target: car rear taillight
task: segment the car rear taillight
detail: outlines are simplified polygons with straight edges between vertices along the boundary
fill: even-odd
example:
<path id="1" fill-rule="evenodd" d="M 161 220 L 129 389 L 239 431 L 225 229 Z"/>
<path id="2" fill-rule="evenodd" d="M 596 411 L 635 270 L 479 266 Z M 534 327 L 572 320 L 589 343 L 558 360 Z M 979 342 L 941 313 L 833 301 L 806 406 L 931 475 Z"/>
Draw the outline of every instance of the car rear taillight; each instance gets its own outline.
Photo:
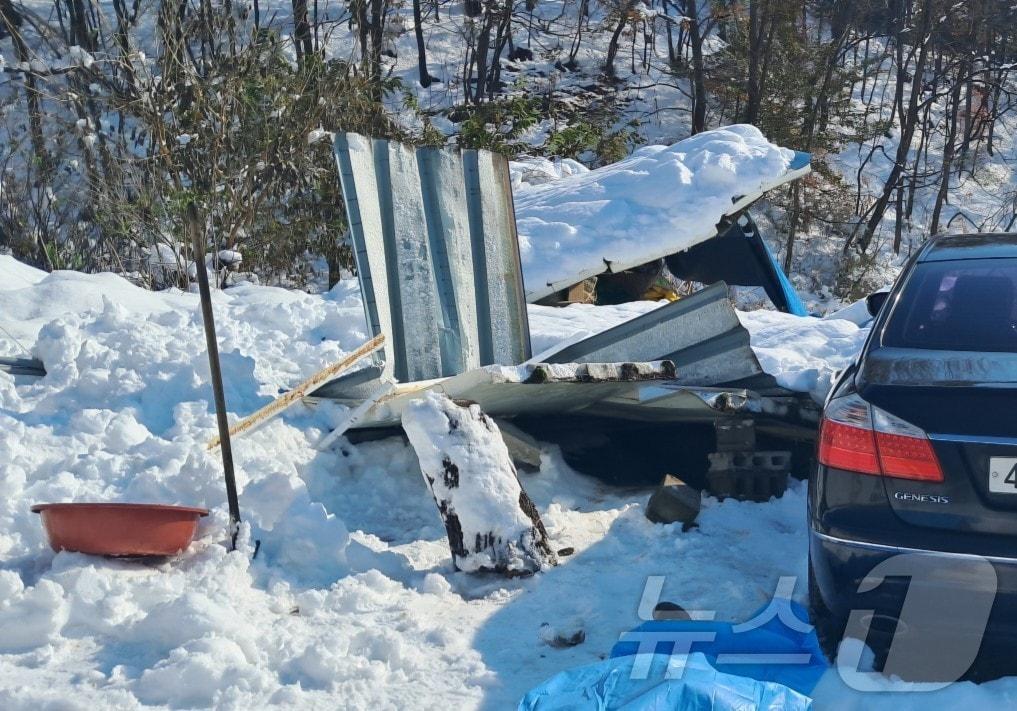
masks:
<path id="1" fill-rule="evenodd" d="M 936 482 L 943 482 L 943 473 L 928 436 L 923 430 L 874 406 L 872 408 L 876 442 L 882 471 L 885 476 Z"/>
<path id="2" fill-rule="evenodd" d="M 824 414 L 820 430 L 819 461 L 824 465 L 855 472 L 878 475 L 882 473 L 880 467 L 870 409 L 868 403 L 856 396 L 853 395 L 831 401 Z"/>
<path id="3" fill-rule="evenodd" d="M 859 473 L 934 482 L 943 481 L 943 472 L 927 435 L 923 430 L 868 403 L 855 394 L 830 401 L 821 422 L 818 458 L 823 465 Z"/>

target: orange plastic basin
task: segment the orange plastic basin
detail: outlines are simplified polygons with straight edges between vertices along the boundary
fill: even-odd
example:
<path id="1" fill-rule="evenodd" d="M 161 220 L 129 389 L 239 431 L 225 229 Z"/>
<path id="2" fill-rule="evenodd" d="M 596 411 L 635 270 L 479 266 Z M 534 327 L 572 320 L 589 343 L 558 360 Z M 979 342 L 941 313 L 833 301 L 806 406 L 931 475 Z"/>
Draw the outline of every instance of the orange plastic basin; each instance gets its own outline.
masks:
<path id="1" fill-rule="evenodd" d="M 55 551 L 70 551 L 109 556 L 163 556 L 174 555 L 187 548 L 193 538 L 199 517 L 208 515 L 208 509 L 155 504 L 111 503 L 58 503 L 34 505 L 30 510 L 40 514 L 51 546 Z"/>

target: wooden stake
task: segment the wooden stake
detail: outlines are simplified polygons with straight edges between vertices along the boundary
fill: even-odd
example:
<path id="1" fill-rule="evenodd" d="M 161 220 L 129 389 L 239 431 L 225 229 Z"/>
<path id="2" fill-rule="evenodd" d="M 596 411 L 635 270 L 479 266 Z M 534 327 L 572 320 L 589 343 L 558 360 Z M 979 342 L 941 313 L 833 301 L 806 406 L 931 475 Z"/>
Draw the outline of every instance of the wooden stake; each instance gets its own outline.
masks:
<path id="1" fill-rule="evenodd" d="M 220 427 L 220 435 L 213 438 L 206 445 L 208 450 L 212 450 L 222 442 L 225 447 L 229 437 L 243 433 L 290 407 L 301 399 L 311 390 L 333 378 L 354 365 L 363 358 L 379 350 L 384 345 L 385 339 L 383 334 L 372 339 L 341 360 L 317 372 L 299 385 L 227 429 L 225 439 Z"/>

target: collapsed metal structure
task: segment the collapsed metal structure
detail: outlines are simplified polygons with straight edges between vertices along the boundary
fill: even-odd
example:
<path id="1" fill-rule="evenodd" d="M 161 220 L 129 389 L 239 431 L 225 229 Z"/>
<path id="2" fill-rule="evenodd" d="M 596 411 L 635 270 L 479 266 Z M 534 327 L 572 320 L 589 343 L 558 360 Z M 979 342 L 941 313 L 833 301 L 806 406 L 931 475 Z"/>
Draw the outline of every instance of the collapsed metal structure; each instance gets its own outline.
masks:
<path id="1" fill-rule="evenodd" d="M 526 304 L 548 294 L 549 284 L 525 290 L 520 262 L 508 166 L 504 158 L 486 151 L 421 148 L 346 133 L 336 137 L 335 150 L 371 335 L 385 334 L 389 344 L 375 364 L 322 386 L 311 397 L 333 399 L 362 409 L 351 429 L 397 426 L 408 403 L 430 390 L 479 404 L 486 413 L 500 418 L 571 413 L 658 423 L 750 421 L 788 438 L 813 437 L 819 409 L 807 396 L 781 388 L 760 366 L 722 280 L 684 298 L 531 361 Z M 728 225 L 768 189 L 808 173 L 808 154 L 797 155 L 784 180 L 748 192 L 736 200 L 725 220 Z M 603 261 L 575 274 L 575 282 L 612 267 Z"/>
<path id="2" fill-rule="evenodd" d="M 420 148 L 343 133 L 334 142 L 367 322 L 373 337 L 384 336 L 384 351 L 365 367 L 327 382 L 307 396 L 309 400 L 332 399 L 352 407 L 342 430 L 398 427 L 408 405 L 430 390 L 477 404 L 488 414 L 502 419 L 507 438 L 526 449 L 525 434 L 506 421 L 515 418 L 570 415 L 645 423 L 707 423 L 715 426 L 717 451 L 710 456 L 711 479 L 722 495 L 767 497 L 788 461 L 783 452 L 757 452 L 755 430 L 797 440 L 814 438 L 820 409 L 807 395 L 782 388 L 759 364 L 723 281 L 586 338 L 532 358 L 527 306 L 569 283 L 539 284 L 527 291 L 523 279 L 508 166 L 505 158 L 487 151 Z M 683 259 L 691 273 L 708 274 L 717 267 L 698 268 L 694 252 L 725 251 L 720 244 L 702 250 L 705 241 L 721 233 L 728 239 L 738 230 L 759 236 L 744 210 L 766 191 L 808 173 L 808 155 L 798 153 L 783 178 L 738 196 L 713 235 L 704 235 L 684 254 L 654 256 Z M 1 358 L 0 369 L 17 376 L 43 377 L 45 368 L 37 359 Z M 577 270 L 573 283 L 606 271 L 634 266 L 617 254 Z M 794 293 L 785 277 L 774 287 L 790 298 Z M 322 447 L 342 433 L 339 429 L 323 439 Z"/>

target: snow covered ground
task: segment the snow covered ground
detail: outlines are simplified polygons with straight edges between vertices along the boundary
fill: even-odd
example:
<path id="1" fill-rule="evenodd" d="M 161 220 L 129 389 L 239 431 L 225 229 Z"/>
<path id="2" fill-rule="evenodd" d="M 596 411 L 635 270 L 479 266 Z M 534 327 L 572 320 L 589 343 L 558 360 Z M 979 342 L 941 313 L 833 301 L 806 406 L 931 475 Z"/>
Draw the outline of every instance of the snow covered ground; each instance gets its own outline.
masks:
<path id="1" fill-rule="evenodd" d="M 319 452 L 312 445 L 342 413 L 338 407 L 296 408 L 235 443 L 244 526 L 239 553 L 227 554 L 224 542 L 226 517 L 219 462 L 201 446 L 214 431 L 197 297 L 177 291 L 145 292 L 112 275 L 43 274 L 0 255 L 0 354 L 18 355 L 17 339 L 45 361 L 50 375 L 36 381 L 0 378 L 0 708 L 281 707 L 322 708 L 512 708 L 527 689 L 562 669 L 599 660 L 624 631 L 640 622 L 637 611 L 647 576 L 666 575 L 663 598 L 728 618 L 743 618 L 769 598 L 780 575 L 806 575 L 805 489 L 800 483 L 767 505 L 707 499 L 696 530 L 649 524 L 642 513 L 649 491 L 611 488 L 569 469 L 554 450 L 545 451 L 540 472 L 521 475 L 556 548 L 575 547 L 558 568 L 528 579 L 508 580 L 453 572 L 443 529 L 409 446 L 397 437 Z M 265 287 L 239 286 L 214 295 L 231 417 L 244 415 L 367 338 L 356 286 L 345 281 L 323 296 Z M 119 561 L 49 551 L 32 502 L 97 500 L 148 500 L 213 508 L 191 549 L 173 560 Z M 864 333 L 849 321 L 795 321 L 761 312 L 744 315 L 763 363 L 777 364 L 790 381 L 814 390 L 839 366 Z M 831 678 L 821 693 L 836 708 L 930 708 L 942 703 L 1004 708 L 1017 700 L 1017 681 L 957 685 L 938 694 L 855 698 Z M 636 304 L 608 309 L 577 306 L 531 311 L 535 347 L 604 327 L 655 304 Z M 587 641 L 568 650 L 548 647 L 540 630 L 545 621 L 553 628 L 583 626 Z M 804 351 L 829 354 L 819 370 Z"/>

